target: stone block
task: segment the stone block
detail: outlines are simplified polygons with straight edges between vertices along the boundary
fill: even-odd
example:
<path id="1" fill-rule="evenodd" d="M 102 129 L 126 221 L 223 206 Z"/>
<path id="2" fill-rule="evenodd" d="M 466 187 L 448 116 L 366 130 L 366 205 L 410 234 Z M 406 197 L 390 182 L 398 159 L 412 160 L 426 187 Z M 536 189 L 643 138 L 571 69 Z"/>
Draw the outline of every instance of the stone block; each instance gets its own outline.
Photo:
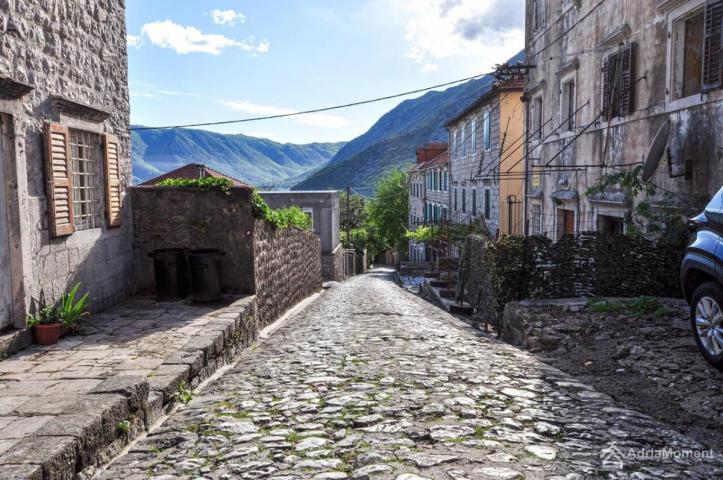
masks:
<path id="1" fill-rule="evenodd" d="M 75 477 L 79 442 L 76 438 L 69 436 L 49 436 L 47 437 L 29 437 L 24 439 L 0 456 L 0 466 L 7 465 L 41 465 L 43 474 L 42 478 L 50 480 L 70 480 Z"/>
<path id="2" fill-rule="evenodd" d="M 205 363 L 205 356 L 203 351 L 194 351 L 190 352 L 181 350 L 174 353 L 166 359 L 163 364 L 166 365 L 188 365 L 190 368 L 190 376 L 195 377 L 203 367 Z"/>
<path id="3" fill-rule="evenodd" d="M 163 412 L 163 394 L 153 391 L 149 393 L 145 408 L 145 421 L 146 429 L 149 429 L 161 416 Z"/>
<path id="4" fill-rule="evenodd" d="M 149 388 L 148 382 L 145 377 L 133 375 L 120 375 L 108 378 L 89 392 L 92 394 L 118 394 L 122 395 L 127 399 L 129 408 L 131 412 L 136 412 L 142 410 L 148 396 Z"/>
<path id="5" fill-rule="evenodd" d="M 201 335 L 191 338 L 182 348 L 182 350 L 191 352 L 200 350 L 204 352 L 206 360 L 214 357 L 223 350 L 224 341 L 223 337 L 223 333 L 217 333 L 215 334 Z"/>
<path id="6" fill-rule="evenodd" d="M 54 418 L 39 429 L 32 435 L 35 437 L 46 437 L 71 436 L 78 439 L 78 454 L 79 466 L 82 469 L 94 463 L 97 450 L 103 446 L 108 437 L 103 427 L 103 420 L 100 415 L 84 414 L 72 414 L 68 415 L 60 415 Z"/>
<path id="7" fill-rule="evenodd" d="M 0 477 L 4 480 L 43 480 L 43 470 L 41 465 L 37 464 L 25 464 L 21 465 L 0 465 Z"/>
<path id="8" fill-rule="evenodd" d="M 83 415 L 97 415 L 101 417 L 102 421 L 102 438 L 105 443 L 111 442 L 117 436 L 116 427 L 118 423 L 129 418 L 131 414 L 127 399 L 123 395 L 117 394 L 94 394 L 81 397 L 78 401 L 64 410 L 63 414 L 68 415 L 78 414 Z"/>

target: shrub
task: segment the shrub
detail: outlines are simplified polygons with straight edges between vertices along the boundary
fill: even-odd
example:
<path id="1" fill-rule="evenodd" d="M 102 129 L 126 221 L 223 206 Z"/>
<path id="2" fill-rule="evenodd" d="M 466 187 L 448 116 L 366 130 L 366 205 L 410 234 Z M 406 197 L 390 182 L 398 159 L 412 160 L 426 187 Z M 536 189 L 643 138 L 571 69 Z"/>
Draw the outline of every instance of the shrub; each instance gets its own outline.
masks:
<path id="1" fill-rule="evenodd" d="M 275 228 L 283 228 L 294 227 L 305 230 L 311 230 L 311 219 L 297 206 L 292 206 L 279 209 L 272 209 L 255 189 L 252 193 L 251 202 L 254 217 L 265 221 Z"/>
<path id="2" fill-rule="evenodd" d="M 203 190 L 219 190 L 228 195 L 230 188 L 233 184 L 229 179 L 221 177 L 206 177 L 197 179 L 183 178 L 173 178 L 165 179 L 157 183 L 156 186 L 165 187 L 186 187 L 197 188 Z"/>

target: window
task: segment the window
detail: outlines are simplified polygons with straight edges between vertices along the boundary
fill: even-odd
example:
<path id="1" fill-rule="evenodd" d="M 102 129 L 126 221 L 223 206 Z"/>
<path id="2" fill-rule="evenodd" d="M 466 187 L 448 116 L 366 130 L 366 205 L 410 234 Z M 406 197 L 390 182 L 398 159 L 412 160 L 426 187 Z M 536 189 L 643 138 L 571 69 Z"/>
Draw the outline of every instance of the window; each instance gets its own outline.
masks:
<path id="1" fill-rule="evenodd" d="M 445 192 L 448 191 L 448 173 L 445 169 L 443 176 L 444 174 L 444 187 L 443 189 Z"/>
<path id="2" fill-rule="evenodd" d="M 465 131 L 465 127 L 463 126 L 461 131 L 460 138 L 462 150 L 462 156 L 465 157 L 466 155 L 466 150 Z"/>
<path id="3" fill-rule="evenodd" d="M 472 189 L 472 216 L 476 216 L 477 214 L 477 202 L 476 189 Z"/>
<path id="4" fill-rule="evenodd" d="M 484 113 L 483 118 L 484 146 L 485 150 L 489 150 L 491 147 L 491 132 L 490 115 L 490 111 Z"/>
<path id="5" fill-rule="evenodd" d="M 485 189 L 485 203 L 484 207 L 485 217 L 486 219 L 490 219 L 491 215 L 491 193 L 490 189 Z"/>
<path id="6" fill-rule="evenodd" d="M 624 231 L 624 225 L 623 218 L 619 217 L 603 215 L 598 215 L 598 220 L 597 224 L 598 228 L 598 231 L 609 235 L 623 235 Z"/>
<path id="7" fill-rule="evenodd" d="M 574 79 L 564 80 L 561 86 L 561 113 L 562 131 L 572 131 L 575 127 L 575 114 L 574 116 L 575 108 L 575 83 Z"/>
<path id="8" fill-rule="evenodd" d="M 476 119 L 473 119 L 471 123 L 471 151 L 473 154 L 476 153 L 477 149 L 477 124 Z"/>
<path id="9" fill-rule="evenodd" d="M 531 107 L 532 123 L 532 132 L 531 136 L 534 140 L 541 141 L 542 137 L 543 113 L 543 108 L 542 95 L 537 95 L 532 101 Z"/>
<path id="10" fill-rule="evenodd" d="M 453 157 L 456 157 L 458 152 L 458 134 L 456 128 L 453 132 L 452 145 L 453 153 Z"/>
<path id="11" fill-rule="evenodd" d="M 633 44 L 629 44 L 618 49 L 617 51 L 606 56 L 603 61 L 603 88 L 602 109 L 607 119 L 626 115 L 632 113 L 633 87 L 632 71 L 633 65 Z"/>
<path id="12" fill-rule="evenodd" d="M 101 209 L 100 200 L 100 139 L 98 135 L 87 132 L 70 129 L 71 162 L 71 170 L 73 182 L 73 215 L 76 230 L 86 230 L 101 227 L 100 214 Z"/>
<path id="13" fill-rule="evenodd" d="M 679 17 L 673 22 L 671 30 L 673 73 L 672 84 L 672 99 L 683 98 L 701 93 L 703 86 L 703 78 L 704 50 L 708 43 L 706 19 L 706 9 L 698 8 Z M 720 17 L 718 23 L 717 47 L 720 51 Z M 708 12 L 714 12 L 716 7 L 708 7 Z M 715 16 L 709 13 L 711 19 Z M 721 6 L 723 9 L 723 3 L 719 2 Z"/>
<path id="14" fill-rule="evenodd" d="M 454 190 L 454 212 L 457 212 L 458 208 L 458 191 L 456 187 Z"/>
<path id="15" fill-rule="evenodd" d="M 312 231 L 316 231 L 314 220 L 313 208 L 307 207 L 303 207 L 305 208 L 302 208 L 303 213 L 309 218 L 312 229 Z"/>
<path id="16" fill-rule="evenodd" d="M 538 32 L 545 28 L 545 9 L 544 0 L 533 0 L 533 9 L 532 16 L 533 14 L 532 23 L 534 32 Z"/>
<path id="17" fill-rule="evenodd" d="M 462 212 L 465 213 L 466 213 L 466 190 L 464 187 L 462 190 Z"/>

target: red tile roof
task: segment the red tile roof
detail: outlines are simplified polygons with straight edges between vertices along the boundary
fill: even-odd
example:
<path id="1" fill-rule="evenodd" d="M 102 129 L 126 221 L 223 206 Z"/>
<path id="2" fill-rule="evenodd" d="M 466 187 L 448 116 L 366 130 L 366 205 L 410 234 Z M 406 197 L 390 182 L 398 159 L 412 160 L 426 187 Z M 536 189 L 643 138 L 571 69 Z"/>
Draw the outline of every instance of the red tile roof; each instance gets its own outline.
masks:
<path id="1" fill-rule="evenodd" d="M 425 170 L 429 168 L 437 167 L 446 165 L 449 161 L 449 150 L 444 151 L 444 152 L 428 161 L 422 163 L 416 164 L 410 168 L 410 172 L 419 171 Z"/>
<path id="2" fill-rule="evenodd" d="M 225 178 L 231 181 L 234 186 L 251 188 L 249 185 L 244 183 L 239 180 L 224 174 L 202 164 L 187 164 L 175 170 L 166 173 L 155 178 L 149 180 L 140 184 L 142 186 L 154 186 L 159 182 L 166 179 L 178 179 L 185 178 L 192 179 L 210 177 Z"/>

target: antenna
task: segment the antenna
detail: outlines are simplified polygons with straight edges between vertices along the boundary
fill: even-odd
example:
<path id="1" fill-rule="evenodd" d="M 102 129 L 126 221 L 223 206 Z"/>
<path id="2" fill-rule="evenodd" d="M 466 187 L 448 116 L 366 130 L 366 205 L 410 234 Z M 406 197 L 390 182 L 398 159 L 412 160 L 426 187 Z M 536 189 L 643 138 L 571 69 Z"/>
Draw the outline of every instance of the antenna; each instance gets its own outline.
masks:
<path id="1" fill-rule="evenodd" d="M 668 141 L 670 130 L 670 121 L 666 119 L 663 123 L 654 137 L 644 161 L 642 176 L 643 181 L 648 181 L 653 175 L 658 167 L 659 163 L 665 152 Z"/>

